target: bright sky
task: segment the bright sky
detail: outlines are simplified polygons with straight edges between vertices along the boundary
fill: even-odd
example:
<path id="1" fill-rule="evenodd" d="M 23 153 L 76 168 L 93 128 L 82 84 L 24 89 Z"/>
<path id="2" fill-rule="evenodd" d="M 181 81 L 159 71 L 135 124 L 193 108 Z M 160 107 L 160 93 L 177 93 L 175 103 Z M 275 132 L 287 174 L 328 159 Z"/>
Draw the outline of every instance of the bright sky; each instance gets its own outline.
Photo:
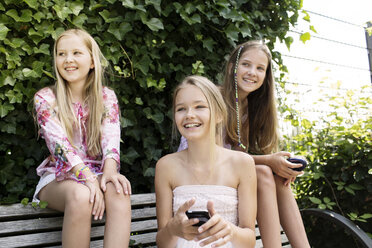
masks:
<path id="1" fill-rule="evenodd" d="M 330 112 L 329 102 L 321 102 L 317 101 L 325 94 L 330 95 L 346 94 L 346 89 L 360 90 L 361 86 L 366 85 L 371 86 L 371 80 L 367 50 L 365 33 L 362 27 L 366 27 L 367 21 L 372 21 L 372 0 L 303 0 L 303 9 L 308 11 L 310 18 L 310 23 L 303 20 L 304 14 L 300 15 L 297 26 L 291 29 L 300 32 L 309 32 L 313 36 L 305 44 L 299 40 L 300 34 L 291 31 L 289 35 L 293 37 L 294 41 L 289 52 L 285 44 L 276 43 L 275 50 L 281 52 L 283 60 L 289 71 L 286 88 L 291 90 L 292 92 L 287 101 L 300 111 L 302 116 L 309 119 L 315 120 L 322 116 L 326 115 Z M 317 33 L 311 32 L 308 25 L 313 25 Z M 342 89 L 337 89 L 338 83 Z M 290 133 L 293 127 L 288 127 Z M 366 115 L 365 111 L 359 115 Z M 327 63 L 315 62 L 317 61 L 323 61 Z M 371 93 L 364 94 L 371 96 Z M 368 115 L 372 114 L 370 111 Z"/>
<path id="2" fill-rule="evenodd" d="M 372 20 L 372 0 L 304 0 L 303 9 L 309 11 L 310 19 L 310 23 L 303 20 L 303 14 L 301 14 L 297 25 L 294 29 L 300 32 L 309 32 L 309 25 L 313 25 L 317 33 L 310 31 L 312 38 L 304 44 L 299 38 L 299 34 L 295 33 L 289 33 L 295 39 L 289 52 L 284 44 L 277 44 L 276 49 L 284 55 L 283 59 L 289 70 L 291 81 L 300 82 L 307 84 L 312 84 L 316 81 L 342 81 L 342 88 L 360 88 L 361 85 L 371 84 L 370 77 L 368 57 L 366 48 L 366 39 L 364 31 L 362 27 L 366 27 L 366 22 Z M 324 61 L 333 64 L 337 64 L 338 66 L 301 59 L 294 58 L 292 56 L 306 58 L 311 60 Z M 326 16 L 357 25 L 352 25 L 328 18 L 323 16 Z M 338 42 L 327 41 L 326 39 L 338 41 Z M 340 43 L 352 44 L 352 46 L 343 44 Z M 323 39 L 316 38 L 315 36 L 323 38 Z M 319 15 L 310 12 L 321 14 Z"/>

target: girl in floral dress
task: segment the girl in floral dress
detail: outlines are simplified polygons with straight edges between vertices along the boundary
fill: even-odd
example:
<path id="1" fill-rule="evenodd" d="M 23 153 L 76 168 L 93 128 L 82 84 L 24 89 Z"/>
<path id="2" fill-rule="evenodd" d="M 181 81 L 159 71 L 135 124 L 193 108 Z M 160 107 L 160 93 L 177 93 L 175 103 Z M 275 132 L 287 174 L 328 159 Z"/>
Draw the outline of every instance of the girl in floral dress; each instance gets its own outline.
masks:
<path id="1" fill-rule="evenodd" d="M 119 173 L 120 165 L 120 127 L 118 102 L 115 93 L 102 85 L 104 70 L 107 63 L 94 39 L 85 31 L 78 29 L 71 29 L 62 33 L 57 39 L 54 46 L 54 66 L 57 79 L 54 86 L 43 88 L 34 95 L 34 104 L 41 137 L 45 139 L 50 155 L 37 169 L 37 174 L 41 177 L 34 195 L 34 201 L 47 201 L 48 207 L 64 212 L 62 235 L 62 247 L 89 247 L 91 219 L 102 219 L 105 211 L 106 217 L 104 247 L 128 247 L 129 241 L 131 216 L 130 201 L 131 187 L 127 178 Z"/>
<path id="2" fill-rule="evenodd" d="M 156 166 L 155 183 L 157 216 L 158 222 L 157 244 L 159 248 L 169 247 L 186 248 L 206 247 L 245 248 L 254 247 L 256 238 L 255 231 L 256 206 L 256 177 L 254 163 L 250 155 L 242 152 L 228 149 L 222 147 L 222 130 L 226 117 L 226 108 L 221 94 L 216 86 L 206 78 L 199 76 L 189 76 L 175 89 L 173 105 L 174 122 L 179 132 L 187 139 L 189 146 L 187 150 L 166 155 L 159 160 Z M 208 212 L 210 219 L 199 227 L 193 226 L 199 222 L 197 218 L 189 218 L 185 215 L 186 210 L 197 211 L 203 210 Z"/>

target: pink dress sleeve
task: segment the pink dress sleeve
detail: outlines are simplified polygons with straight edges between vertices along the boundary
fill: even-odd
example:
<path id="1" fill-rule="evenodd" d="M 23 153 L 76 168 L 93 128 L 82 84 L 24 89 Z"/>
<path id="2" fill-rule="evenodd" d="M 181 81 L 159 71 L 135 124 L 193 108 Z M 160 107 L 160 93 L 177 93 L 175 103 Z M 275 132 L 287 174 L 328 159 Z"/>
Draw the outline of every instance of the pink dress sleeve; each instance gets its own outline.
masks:
<path id="1" fill-rule="evenodd" d="M 120 168 L 120 119 L 118 102 L 115 92 L 105 87 L 103 91 L 104 107 L 104 115 L 101 128 L 101 140 L 102 154 L 103 154 L 101 170 L 103 169 L 104 161 L 108 158 L 114 159 L 117 163 L 119 170 Z"/>
<path id="2" fill-rule="evenodd" d="M 83 163 L 83 160 L 78 156 L 76 151 L 69 141 L 64 131 L 53 107 L 56 99 L 51 89 L 45 88 L 36 93 L 34 97 L 34 104 L 37 115 L 37 121 L 40 128 L 40 135 L 44 139 L 52 157 L 51 161 L 55 163 L 55 171 L 57 180 L 62 180 L 68 177 L 67 173 L 71 170 L 71 168 L 78 164 Z"/>

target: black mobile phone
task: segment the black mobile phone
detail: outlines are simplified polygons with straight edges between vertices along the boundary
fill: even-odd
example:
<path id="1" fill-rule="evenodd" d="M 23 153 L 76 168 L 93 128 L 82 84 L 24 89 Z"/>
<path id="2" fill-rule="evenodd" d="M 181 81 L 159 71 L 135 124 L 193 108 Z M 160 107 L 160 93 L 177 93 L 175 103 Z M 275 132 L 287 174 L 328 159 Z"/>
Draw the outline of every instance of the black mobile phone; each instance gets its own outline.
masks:
<path id="1" fill-rule="evenodd" d="M 192 226 L 200 226 L 207 222 L 210 218 L 209 213 L 208 211 L 185 211 L 186 214 L 189 219 L 196 218 L 200 221 Z"/>
<path id="2" fill-rule="evenodd" d="M 303 159 L 297 158 L 295 158 L 291 157 L 293 158 L 288 158 L 287 160 L 292 163 L 298 163 L 302 164 L 302 166 L 297 168 L 291 168 L 292 170 L 299 171 L 303 171 L 307 165 L 307 161 Z"/>

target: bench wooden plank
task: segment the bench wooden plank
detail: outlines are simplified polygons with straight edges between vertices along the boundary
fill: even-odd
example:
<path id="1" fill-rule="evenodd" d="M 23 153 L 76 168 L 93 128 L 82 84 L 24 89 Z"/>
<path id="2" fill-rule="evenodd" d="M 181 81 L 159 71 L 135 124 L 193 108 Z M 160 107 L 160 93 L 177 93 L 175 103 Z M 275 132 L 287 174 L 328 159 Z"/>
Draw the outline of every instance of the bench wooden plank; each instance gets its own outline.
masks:
<path id="1" fill-rule="evenodd" d="M 36 216 L 40 217 L 45 216 L 53 216 L 63 215 L 63 213 L 47 208 L 43 209 L 39 208 L 33 208 L 30 204 L 26 206 L 19 204 L 14 204 L 12 205 L 0 205 L 0 221 L 7 219 L 14 219 L 18 217 L 24 218 L 24 216 Z M 147 205 L 155 205 L 156 200 L 155 193 L 146 193 L 144 194 L 137 194 L 131 195 L 131 204 L 133 209 L 134 209 L 140 206 Z"/>
<path id="2" fill-rule="evenodd" d="M 61 229 L 63 221 L 63 216 L 59 217 L 43 218 L 20 220 L 0 222 L 0 236 L 7 235 L 17 232 L 22 232 L 26 231 L 31 232 L 39 230 L 50 230 Z M 150 208 L 136 209 L 132 210 L 132 222 L 141 219 L 156 218 L 156 210 L 154 206 Z M 92 225 L 101 225 L 105 223 L 105 217 L 101 220 L 93 220 Z"/>
<path id="3" fill-rule="evenodd" d="M 12 236 L 4 237 L 0 237 L 0 247 L 26 247 L 40 245 L 52 245 L 56 244 L 61 243 L 61 231 L 53 231 L 51 232 L 45 231 L 37 233 Z M 138 222 L 131 222 L 131 231 L 134 232 L 153 231 L 150 233 L 140 234 L 131 236 L 131 239 L 143 243 L 151 243 L 155 242 L 156 231 L 157 227 L 157 222 L 154 218 L 154 220 L 149 220 Z M 97 226 L 91 228 L 91 238 L 94 239 L 99 238 L 103 238 L 104 230 L 104 226 Z"/>
<path id="4" fill-rule="evenodd" d="M 63 213 L 48 209 L 33 208 L 29 205 L 24 207 L 22 204 L 14 204 L 10 206 L 0 206 L 0 247 L 10 247 L 48 246 L 61 247 L 61 232 L 63 220 Z M 155 202 L 155 193 L 148 193 L 146 194 L 136 194 L 131 196 L 132 209 L 131 240 L 136 241 L 136 244 L 141 244 L 149 245 L 153 248 L 155 248 L 157 226 Z M 91 236 L 91 247 L 103 247 L 103 239 L 105 218 L 102 220 L 92 221 Z M 256 248 L 263 247 L 260 238 L 260 233 L 257 224 L 255 229 L 256 239 Z M 290 248 L 286 235 L 282 233 L 281 238 L 285 248 Z"/>

